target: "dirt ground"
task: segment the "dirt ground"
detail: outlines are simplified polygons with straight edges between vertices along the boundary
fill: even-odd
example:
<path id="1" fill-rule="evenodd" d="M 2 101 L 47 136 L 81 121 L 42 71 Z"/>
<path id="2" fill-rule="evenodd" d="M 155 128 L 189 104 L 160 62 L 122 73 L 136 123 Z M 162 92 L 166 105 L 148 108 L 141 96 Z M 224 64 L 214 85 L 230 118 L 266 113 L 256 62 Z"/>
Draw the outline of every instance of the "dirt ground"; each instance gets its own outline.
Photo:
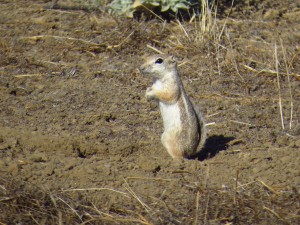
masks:
<path id="1" fill-rule="evenodd" d="M 50 9 L 51 1 L 41 0 L 2 0 L 0 10 L 0 218 L 0 224 L 299 224 L 300 218 L 300 91 L 300 5 L 294 1 L 237 1 L 231 9 L 229 1 L 220 1 L 217 17 L 213 19 L 206 33 L 201 32 L 199 21 L 187 22 L 172 21 L 168 24 L 155 19 L 147 21 L 112 17 L 102 12 L 66 8 Z M 156 102 L 147 102 L 144 96 L 146 88 L 151 85 L 151 79 L 141 75 L 137 69 L 142 63 L 141 55 L 155 53 L 154 48 L 164 52 L 174 54 L 182 59 L 179 68 L 187 93 L 203 114 L 207 124 L 208 136 L 206 146 L 197 159 L 180 162 L 173 161 L 161 144 L 162 123 Z"/>

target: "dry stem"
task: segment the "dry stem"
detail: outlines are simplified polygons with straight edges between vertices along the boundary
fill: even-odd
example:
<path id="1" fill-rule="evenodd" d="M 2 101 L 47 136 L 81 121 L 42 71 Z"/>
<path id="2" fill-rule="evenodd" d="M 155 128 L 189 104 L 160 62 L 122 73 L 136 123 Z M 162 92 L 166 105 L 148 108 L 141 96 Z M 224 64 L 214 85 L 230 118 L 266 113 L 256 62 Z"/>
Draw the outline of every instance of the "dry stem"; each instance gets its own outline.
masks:
<path id="1" fill-rule="evenodd" d="M 290 224 L 286 221 L 277 213 L 273 210 L 265 206 L 263 206 L 263 210 L 264 209 L 274 215 L 279 219 L 284 222 L 285 222 L 288 224 Z"/>
<path id="2" fill-rule="evenodd" d="M 196 195 L 196 201 L 195 214 L 195 218 L 193 224 L 193 225 L 197 225 L 198 224 L 199 210 L 199 197 L 200 195 L 199 190 Z"/>
<path id="3" fill-rule="evenodd" d="M 287 77 L 288 79 L 289 92 L 290 98 L 290 119 L 289 128 L 292 129 L 293 115 L 293 97 L 291 85 L 289 69 L 288 68 L 288 64 L 286 56 L 286 54 L 285 50 L 283 46 L 283 42 L 282 39 L 280 39 L 282 51 L 283 51 L 283 56 L 285 64 Z"/>
<path id="4" fill-rule="evenodd" d="M 281 122 L 282 128 L 284 131 L 285 127 L 284 124 L 284 120 L 282 106 L 281 89 L 280 82 L 279 67 L 278 54 L 277 49 L 277 45 L 275 42 L 274 51 L 275 61 L 275 65 L 277 76 L 278 93 L 278 101 L 280 112 Z"/>
<path id="5" fill-rule="evenodd" d="M 106 190 L 114 192 L 121 194 L 126 197 L 129 198 L 129 197 L 126 193 L 116 190 L 109 188 L 88 188 L 82 189 L 78 188 L 76 189 L 67 189 L 60 191 L 63 192 L 79 191 L 97 191 Z"/>
<path id="6" fill-rule="evenodd" d="M 280 194 L 271 187 L 267 185 L 267 184 L 260 180 L 259 182 L 266 188 L 268 189 L 266 190 L 268 190 L 272 193 L 278 195 L 276 194 Z"/>
<path id="7" fill-rule="evenodd" d="M 140 200 L 140 199 L 134 192 L 130 187 L 127 181 L 124 179 L 125 185 L 125 187 L 132 196 L 133 197 L 144 207 L 147 212 L 150 210 L 151 210 L 151 208 L 143 202 Z"/>

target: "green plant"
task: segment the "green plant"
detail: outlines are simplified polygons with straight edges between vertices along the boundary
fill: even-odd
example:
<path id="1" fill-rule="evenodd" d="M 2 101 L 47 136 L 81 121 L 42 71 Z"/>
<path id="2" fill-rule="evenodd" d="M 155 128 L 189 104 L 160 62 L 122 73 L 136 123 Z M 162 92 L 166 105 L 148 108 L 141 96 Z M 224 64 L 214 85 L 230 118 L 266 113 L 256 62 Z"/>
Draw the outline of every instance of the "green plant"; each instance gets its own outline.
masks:
<path id="1" fill-rule="evenodd" d="M 136 12 L 140 11 L 144 8 L 151 10 L 155 8 L 158 8 L 160 12 L 165 12 L 169 11 L 176 14 L 179 10 L 186 10 L 190 9 L 190 7 L 196 4 L 198 4 L 198 0 L 114 0 L 110 3 L 109 8 L 109 12 L 113 14 L 120 15 L 124 15 L 128 17 L 133 17 L 133 13 Z"/>
<path id="2" fill-rule="evenodd" d="M 135 11 L 133 7 L 133 0 L 113 0 L 109 5 L 109 10 L 108 8 L 109 13 L 119 15 L 124 15 L 130 17 L 134 16 L 133 15 L 134 10 Z"/>

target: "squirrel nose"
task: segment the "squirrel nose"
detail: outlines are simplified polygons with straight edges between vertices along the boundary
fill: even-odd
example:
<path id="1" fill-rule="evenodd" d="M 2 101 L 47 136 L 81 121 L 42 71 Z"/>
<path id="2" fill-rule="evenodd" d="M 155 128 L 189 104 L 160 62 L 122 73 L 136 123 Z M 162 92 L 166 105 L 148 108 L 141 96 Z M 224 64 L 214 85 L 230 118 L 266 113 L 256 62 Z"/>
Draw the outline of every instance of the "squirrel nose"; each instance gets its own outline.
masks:
<path id="1" fill-rule="evenodd" d="M 145 71 L 146 67 L 142 65 L 142 67 L 141 65 L 139 69 L 140 71 L 142 73 Z"/>

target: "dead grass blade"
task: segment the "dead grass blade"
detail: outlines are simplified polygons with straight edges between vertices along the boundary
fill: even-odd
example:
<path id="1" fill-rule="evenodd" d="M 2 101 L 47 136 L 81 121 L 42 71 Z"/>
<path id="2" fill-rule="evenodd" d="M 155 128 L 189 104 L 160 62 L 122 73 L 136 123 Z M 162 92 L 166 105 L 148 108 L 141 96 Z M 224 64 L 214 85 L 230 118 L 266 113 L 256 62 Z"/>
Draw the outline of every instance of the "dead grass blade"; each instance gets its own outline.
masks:
<path id="1" fill-rule="evenodd" d="M 41 76 L 44 74 L 22 74 L 18 75 L 14 75 L 14 77 L 19 78 L 30 77 L 34 77 Z"/>
<path id="2" fill-rule="evenodd" d="M 80 191 L 100 191 L 105 190 L 114 192 L 122 195 L 128 198 L 130 197 L 124 192 L 116 190 L 109 188 L 86 188 L 82 189 L 78 188 L 76 189 L 66 189 L 61 191 L 61 192 L 65 192 Z"/>
<path id="3" fill-rule="evenodd" d="M 65 205 L 69 207 L 74 214 L 78 217 L 81 222 L 83 222 L 81 217 L 75 209 L 69 205 L 66 201 L 59 197 L 56 198 L 65 204 Z"/>
<path id="4" fill-rule="evenodd" d="M 148 8 L 144 5 L 142 4 L 143 5 L 139 5 L 141 6 L 146 9 L 146 10 L 157 18 L 161 21 L 164 22 L 164 19 Z"/>
<path id="5" fill-rule="evenodd" d="M 160 54 L 165 54 L 163 52 L 154 47 L 149 45 L 148 43 L 147 46 L 147 47 Z"/>
<path id="6" fill-rule="evenodd" d="M 216 17 L 217 11 L 216 2 L 214 1 L 210 2 L 210 4 L 208 0 L 200 0 L 201 2 L 201 14 L 198 18 L 194 15 L 193 15 L 189 22 L 190 23 L 194 22 L 195 26 L 194 30 L 196 31 L 194 40 L 197 44 L 198 42 L 202 43 L 207 35 L 213 33 L 213 31 L 216 25 Z M 214 17 L 212 12 L 213 8 L 215 10 Z"/>
<path id="7" fill-rule="evenodd" d="M 131 223 L 138 223 L 146 225 L 152 225 L 154 224 L 147 222 L 149 221 L 144 221 L 139 219 L 129 218 L 120 218 L 112 217 L 114 218 L 106 217 L 96 217 L 98 218 L 93 218 L 86 221 L 80 224 L 81 225 L 90 224 L 91 222 L 98 221 L 115 222 L 129 223 L 133 224 Z"/>
<path id="8" fill-rule="evenodd" d="M 71 37 L 58 36 L 52 35 L 36 35 L 38 36 L 22 37 L 19 39 L 23 40 L 27 40 L 36 42 L 40 40 L 49 39 L 56 39 L 66 41 L 66 40 L 73 41 L 77 41 L 85 44 L 97 46 L 103 46 L 100 44 L 98 44 L 94 42 L 89 41 L 82 39 L 75 38 Z"/>
<path id="9" fill-rule="evenodd" d="M 207 197 L 206 202 L 204 216 L 203 220 L 203 224 L 207 224 L 208 218 L 207 220 L 209 207 L 210 197 L 210 193 L 209 191 Z M 208 187 L 208 183 L 210 171 L 210 165 L 208 164 L 205 176 L 205 181 L 204 186 L 206 190 Z"/>
<path id="10" fill-rule="evenodd" d="M 147 180 L 162 181 L 172 181 L 173 179 L 158 178 L 144 177 L 128 177 L 126 178 L 127 180 L 134 179 Z"/>
<path id="11" fill-rule="evenodd" d="M 273 210 L 265 206 L 263 206 L 263 209 L 269 212 L 275 216 L 280 220 L 286 224 L 291 224 L 289 223 L 277 213 Z"/>
<path id="12" fill-rule="evenodd" d="M 234 205 L 236 209 L 237 206 L 237 199 L 238 187 L 239 181 L 238 183 L 239 175 L 239 171 L 237 168 L 235 182 L 234 197 L 233 195 L 234 201 Z"/>
<path id="13" fill-rule="evenodd" d="M 210 192 L 208 192 L 206 203 L 205 208 L 204 219 L 203 223 L 204 221 L 204 224 L 208 224 L 208 220 L 207 216 L 208 218 L 208 214 L 210 199 Z"/>
<path id="14" fill-rule="evenodd" d="M 107 49 L 112 49 L 121 47 L 135 32 L 135 30 L 133 31 L 124 39 L 118 44 L 116 45 L 111 45 L 107 46 Z"/>
<path id="15" fill-rule="evenodd" d="M 234 120 L 228 120 L 231 122 L 239 124 L 248 126 L 255 127 L 255 125 L 248 123 L 238 121 Z"/>
<path id="16" fill-rule="evenodd" d="M 125 222 L 123 223 L 127 222 L 128 224 L 128 222 L 133 223 L 138 223 L 146 225 L 153 225 L 153 224 L 146 221 L 143 221 L 138 219 L 122 218 L 115 218 L 107 220 L 109 221 L 116 222 L 114 221 L 121 222 Z"/>
<path id="17" fill-rule="evenodd" d="M 279 68 L 278 53 L 277 44 L 275 43 L 274 49 L 275 65 L 277 77 L 278 94 L 278 102 L 280 111 L 280 115 L 281 121 L 282 129 L 285 130 L 284 120 L 282 106 L 282 100 L 281 95 L 282 97 L 281 90 L 280 79 Z"/>
<path id="18" fill-rule="evenodd" d="M 176 21 L 178 24 L 180 28 L 183 32 L 185 36 L 186 36 L 190 43 L 191 41 L 191 40 L 186 30 L 182 24 L 177 18 Z"/>
<path id="19" fill-rule="evenodd" d="M 195 217 L 194 220 L 193 225 L 197 225 L 198 224 L 199 212 L 199 200 L 200 192 L 198 191 L 197 190 L 196 199 L 195 213 Z"/>
<path id="20" fill-rule="evenodd" d="M 257 70 L 247 65 L 244 65 L 243 63 L 243 67 L 251 71 L 256 73 L 256 75 L 265 74 L 263 73 L 268 74 L 272 74 L 277 75 L 277 71 L 269 69 L 267 69 Z M 293 76 L 297 78 L 298 79 L 300 79 L 300 75 L 298 74 L 292 73 L 286 74 L 288 73 L 281 73 L 281 75 Z"/>
<path id="21" fill-rule="evenodd" d="M 148 221 L 147 220 L 145 217 L 139 214 L 138 216 L 140 217 L 142 222 L 144 223 L 142 224 L 148 225 L 152 225 L 154 224 Z"/>
<path id="22" fill-rule="evenodd" d="M 224 23 L 220 32 L 219 33 L 218 37 L 219 43 L 226 27 L 229 17 L 233 7 L 234 1 L 235 0 L 232 0 L 228 15 L 227 15 Z"/>
<path id="23" fill-rule="evenodd" d="M 123 179 L 125 183 L 125 187 L 127 190 L 132 196 L 134 198 L 144 207 L 147 212 L 151 210 L 151 208 L 146 204 L 142 201 L 141 200 L 135 193 L 131 188 L 128 183 L 125 179 Z"/>
<path id="24" fill-rule="evenodd" d="M 260 180 L 259 182 L 268 190 L 272 193 L 277 195 L 280 193 L 276 191 L 271 187 L 267 185 L 267 184 Z"/>
<path id="25" fill-rule="evenodd" d="M 241 79 L 244 83 L 245 81 L 245 80 L 243 76 L 241 75 L 238 67 L 237 62 L 235 58 L 236 57 L 232 57 L 231 62 L 232 60 L 232 64 L 233 64 L 236 71 L 238 75 Z M 229 43 L 230 48 L 230 52 L 231 50 L 233 53 L 234 49 L 230 38 L 229 32 L 228 34 L 227 29 L 225 33 L 225 34 Z"/>
<path id="26" fill-rule="evenodd" d="M 283 43 L 282 39 L 280 39 L 282 51 L 283 53 L 283 57 L 286 70 L 287 77 L 288 81 L 289 90 L 290 100 L 290 117 L 289 128 L 292 129 L 293 115 L 293 107 L 294 109 L 293 101 L 293 97 L 291 85 L 290 76 L 288 65 L 286 54 L 285 48 L 283 47 Z"/>
<path id="27" fill-rule="evenodd" d="M 89 209 L 93 211 L 102 216 L 103 215 L 107 217 L 109 217 L 113 218 L 113 216 L 107 213 L 101 211 L 96 207 L 94 203 L 91 203 L 91 204 L 93 207 L 85 205 L 82 205 L 81 203 L 81 207 Z"/>

